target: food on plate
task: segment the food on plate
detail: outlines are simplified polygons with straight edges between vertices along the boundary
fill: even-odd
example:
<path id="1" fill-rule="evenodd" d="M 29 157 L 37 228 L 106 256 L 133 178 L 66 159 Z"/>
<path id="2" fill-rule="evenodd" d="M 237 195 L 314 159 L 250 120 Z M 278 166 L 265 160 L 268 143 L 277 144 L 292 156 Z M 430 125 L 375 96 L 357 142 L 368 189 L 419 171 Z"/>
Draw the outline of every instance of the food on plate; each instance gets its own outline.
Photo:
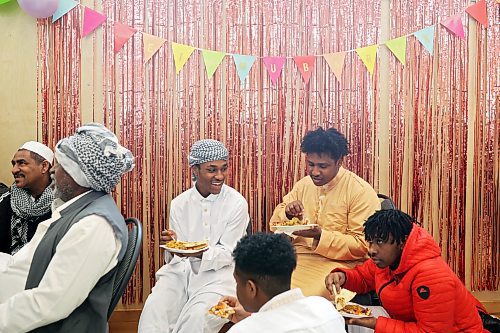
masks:
<path id="1" fill-rule="evenodd" d="M 363 307 L 363 306 L 356 304 L 346 304 L 341 310 L 341 312 L 356 315 L 370 316 L 371 314 L 371 309 Z"/>
<path id="2" fill-rule="evenodd" d="M 272 225 L 277 226 L 290 226 L 303 225 L 307 225 L 309 224 L 309 220 L 305 218 L 301 220 L 297 217 L 294 217 L 290 220 L 288 220 L 280 222 L 276 222 Z"/>
<path id="3" fill-rule="evenodd" d="M 200 250 L 205 248 L 208 247 L 208 242 L 206 241 L 191 242 L 187 242 L 175 240 L 168 241 L 165 245 L 167 248 L 183 250 Z"/>
<path id="4" fill-rule="evenodd" d="M 218 303 L 211 308 L 210 308 L 208 312 L 219 317 L 227 319 L 229 318 L 229 316 L 235 313 L 235 310 L 226 303 L 221 301 L 218 302 L 220 303 Z"/>
<path id="5" fill-rule="evenodd" d="M 333 295 L 334 297 L 334 304 L 337 310 L 340 310 L 344 308 L 347 304 L 350 301 L 355 297 L 356 293 L 347 289 L 343 288 L 341 290 L 337 295 Z"/>

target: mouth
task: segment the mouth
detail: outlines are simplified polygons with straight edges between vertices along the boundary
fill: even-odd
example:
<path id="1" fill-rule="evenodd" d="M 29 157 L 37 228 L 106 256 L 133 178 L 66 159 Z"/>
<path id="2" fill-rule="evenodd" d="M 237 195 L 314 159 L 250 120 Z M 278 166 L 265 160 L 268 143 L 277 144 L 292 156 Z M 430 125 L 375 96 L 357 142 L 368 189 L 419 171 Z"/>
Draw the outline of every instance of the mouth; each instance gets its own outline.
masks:
<path id="1" fill-rule="evenodd" d="M 322 181 L 322 179 L 320 178 L 311 177 L 313 182 L 316 183 L 321 183 Z"/>
<path id="2" fill-rule="evenodd" d="M 222 186 L 224 182 L 222 181 L 220 182 L 212 182 L 211 185 L 215 187 L 222 187 Z"/>

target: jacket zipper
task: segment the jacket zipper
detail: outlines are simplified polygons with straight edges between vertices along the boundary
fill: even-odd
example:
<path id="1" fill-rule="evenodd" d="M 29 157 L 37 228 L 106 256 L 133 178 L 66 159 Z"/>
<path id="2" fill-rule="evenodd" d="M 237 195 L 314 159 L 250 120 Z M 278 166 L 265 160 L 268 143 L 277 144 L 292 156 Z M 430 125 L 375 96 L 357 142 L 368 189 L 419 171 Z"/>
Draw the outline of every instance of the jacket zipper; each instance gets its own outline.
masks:
<path id="1" fill-rule="evenodd" d="M 381 293 L 382 289 L 383 289 L 390 284 L 395 281 L 395 278 L 394 277 L 392 278 L 387 282 L 380 287 L 378 293 L 379 301 L 381 306 L 383 307 L 382 301 L 381 298 Z"/>

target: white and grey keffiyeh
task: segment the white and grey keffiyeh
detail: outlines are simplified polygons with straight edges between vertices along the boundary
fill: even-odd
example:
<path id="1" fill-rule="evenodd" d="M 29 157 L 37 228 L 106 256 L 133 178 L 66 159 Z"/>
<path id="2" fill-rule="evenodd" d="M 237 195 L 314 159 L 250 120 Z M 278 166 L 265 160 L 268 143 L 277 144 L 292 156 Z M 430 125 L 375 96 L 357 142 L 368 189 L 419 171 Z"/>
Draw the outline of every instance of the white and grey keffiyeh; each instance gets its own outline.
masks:
<path id="1" fill-rule="evenodd" d="M 13 183 L 10 190 L 10 202 L 13 213 L 11 217 L 11 253 L 14 254 L 28 242 L 27 236 L 28 230 L 28 224 L 30 221 L 46 214 L 51 210 L 51 204 L 54 198 L 52 188 L 49 186 L 45 189 L 37 200 L 33 200 L 30 194 L 26 190 L 19 188 Z"/>
<path id="2" fill-rule="evenodd" d="M 97 191 L 111 192 L 117 184 L 123 174 L 133 169 L 134 165 L 134 158 L 131 152 L 127 149 L 119 144 L 116 135 L 101 124 L 95 123 L 90 123 L 79 127 L 74 135 L 59 141 L 55 149 L 55 155 L 58 162 L 63 168 L 74 180 L 80 186 L 93 189 Z"/>
<path id="3" fill-rule="evenodd" d="M 189 166 L 197 165 L 212 161 L 223 160 L 228 160 L 228 151 L 224 145 L 220 142 L 216 140 L 210 139 L 206 139 L 197 141 L 192 145 L 190 154 L 188 156 Z"/>

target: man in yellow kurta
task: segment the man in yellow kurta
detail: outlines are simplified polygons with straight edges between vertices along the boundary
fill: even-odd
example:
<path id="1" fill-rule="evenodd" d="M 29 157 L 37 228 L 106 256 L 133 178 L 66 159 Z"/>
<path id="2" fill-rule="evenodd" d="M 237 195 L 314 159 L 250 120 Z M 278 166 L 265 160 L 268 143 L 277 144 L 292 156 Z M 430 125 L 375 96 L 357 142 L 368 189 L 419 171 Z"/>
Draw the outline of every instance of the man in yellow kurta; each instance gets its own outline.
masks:
<path id="1" fill-rule="evenodd" d="M 295 217 L 306 219 L 312 224 L 319 224 L 310 230 L 295 231 L 292 236 L 298 258 L 297 267 L 292 276 L 292 288 L 301 288 L 306 296 L 316 295 L 329 297 L 329 293 L 325 287 L 324 278 L 333 269 L 338 267 L 351 268 L 366 260 L 367 246 L 363 234 L 363 224 L 367 218 L 380 208 L 380 202 L 375 191 L 366 181 L 342 167 L 343 157 L 348 154 L 348 143 L 344 135 L 333 128 L 326 130 L 320 127 L 316 130 L 308 132 L 304 137 L 301 144 L 301 151 L 305 154 L 308 175 L 297 182 L 291 191 L 276 208 L 270 220 L 271 230 L 274 224 L 289 220 Z"/>

